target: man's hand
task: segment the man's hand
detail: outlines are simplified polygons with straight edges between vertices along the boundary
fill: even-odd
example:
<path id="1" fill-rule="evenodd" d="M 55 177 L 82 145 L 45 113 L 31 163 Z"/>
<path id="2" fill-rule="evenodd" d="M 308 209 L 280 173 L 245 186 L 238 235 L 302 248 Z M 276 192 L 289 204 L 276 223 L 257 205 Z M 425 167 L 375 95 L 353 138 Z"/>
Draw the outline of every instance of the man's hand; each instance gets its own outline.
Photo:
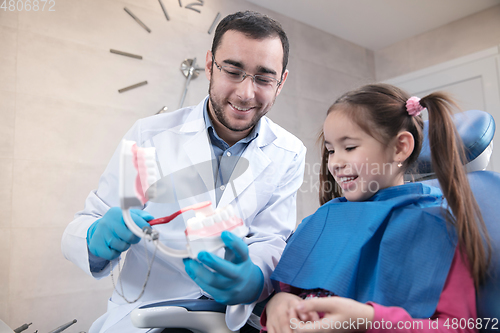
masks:
<path id="1" fill-rule="evenodd" d="M 264 279 L 263 274 L 259 267 L 254 264 L 249 257 L 248 247 L 240 238 L 225 230 L 220 236 L 226 247 L 226 253 L 231 257 L 231 261 L 220 258 L 210 253 L 203 251 L 198 254 L 198 260 L 203 264 L 191 259 L 184 259 L 185 269 L 187 273 L 201 288 L 212 296 L 217 302 L 229 305 L 252 303 L 258 299 L 262 291 L 264 283 Z"/>
<path id="2" fill-rule="evenodd" d="M 127 250 L 131 244 L 135 244 L 139 242 L 140 238 L 134 235 L 128 228 L 123 220 L 122 211 L 119 207 L 114 207 L 109 209 L 103 217 L 92 224 L 87 233 L 87 243 L 90 253 L 98 257 L 108 260 L 112 260 L 118 257 L 122 252 Z M 141 229 L 146 226 L 150 225 L 146 222 L 155 218 L 148 213 L 141 210 L 133 209 L 130 212 L 133 220 Z"/>

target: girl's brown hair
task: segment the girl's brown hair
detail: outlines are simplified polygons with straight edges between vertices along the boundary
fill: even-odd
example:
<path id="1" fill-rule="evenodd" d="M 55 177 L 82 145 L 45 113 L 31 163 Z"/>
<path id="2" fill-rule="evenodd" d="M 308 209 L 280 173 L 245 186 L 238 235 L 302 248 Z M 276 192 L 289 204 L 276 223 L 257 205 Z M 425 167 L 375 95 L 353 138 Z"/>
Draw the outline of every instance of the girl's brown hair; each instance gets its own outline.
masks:
<path id="1" fill-rule="evenodd" d="M 458 107 L 446 93 L 437 92 L 420 99 L 420 105 L 428 109 L 429 121 L 429 137 L 432 165 L 444 195 L 453 214 L 452 221 L 457 231 L 459 245 L 468 259 L 471 273 L 477 286 L 484 281 L 489 263 L 489 255 L 491 248 L 487 231 L 478 205 L 471 190 L 462 161 L 466 161 L 463 145 L 459 139 L 452 117 L 453 108 Z M 394 86 L 386 84 L 371 84 L 347 93 L 340 97 L 329 109 L 327 114 L 340 111 L 348 116 L 367 133 L 385 145 L 401 131 L 408 131 L 413 135 L 415 143 L 414 150 L 402 166 L 402 172 L 409 170 L 417 159 L 421 151 L 423 139 L 423 121 L 421 116 L 410 116 L 406 109 L 406 102 L 410 97 L 406 92 Z M 328 152 L 323 144 L 320 174 L 320 204 L 322 205 L 333 198 L 341 196 L 341 190 L 328 170 Z M 319 139 L 324 143 L 323 132 Z M 486 244 L 486 250 L 483 244 L 483 240 Z"/>

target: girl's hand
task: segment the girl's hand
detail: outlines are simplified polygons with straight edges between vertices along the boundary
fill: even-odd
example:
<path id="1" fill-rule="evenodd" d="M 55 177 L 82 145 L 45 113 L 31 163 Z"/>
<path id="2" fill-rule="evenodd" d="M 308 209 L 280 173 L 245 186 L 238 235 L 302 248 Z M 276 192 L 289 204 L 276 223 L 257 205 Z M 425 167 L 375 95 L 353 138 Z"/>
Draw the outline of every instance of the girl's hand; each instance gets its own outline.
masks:
<path id="1" fill-rule="evenodd" d="M 266 311 L 267 321 L 266 325 L 268 333 L 293 333 L 292 327 L 294 322 L 299 322 L 300 320 L 296 311 L 296 308 L 302 300 L 301 298 L 293 294 L 281 292 L 272 297 L 266 306 Z"/>
<path id="2" fill-rule="evenodd" d="M 374 315 L 374 310 L 372 306 L 346 298 L 334 296 L 334 297 L 317 298 L 313 299 L 303 300 L 296 306 L 296 311 L 302 324 L 296 330 L 296 332 L 330 332 L 334 331 L 341 332 L 364 332 L 368 329 L 366 325 L 367 321 L 373 321 Z M 322 319 L 311 314 L 317 313 L 322 311 L 325 315 Z M 309 321 L 310 325 L 306 325 L 307 321 Z M 314 327 L 314 321 L 316 321 L 316 327 Z"/>

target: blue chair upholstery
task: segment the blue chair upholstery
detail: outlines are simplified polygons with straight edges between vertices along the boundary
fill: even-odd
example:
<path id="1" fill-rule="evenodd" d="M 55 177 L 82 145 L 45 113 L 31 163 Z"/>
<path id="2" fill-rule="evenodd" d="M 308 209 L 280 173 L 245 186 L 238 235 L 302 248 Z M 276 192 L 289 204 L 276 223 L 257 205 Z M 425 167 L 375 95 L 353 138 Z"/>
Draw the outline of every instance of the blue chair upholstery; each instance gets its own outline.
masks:
<path id="1" fill-rule="evenodd" d="M 500 328 L 500 206 L 497 201 L 500 196 L 500 173 L 489 171 L 476 171 L 468 173 L 469 183 L 479 206 L 491 239 L 492 251 L 491 264 L 486 282 L 477 292 L 477 311 L 478 318 L 482 318 L 483 327 L 480 332 L 498 332 Z M 495 123 L 492 116 L 482 111 L 473 110 L 455 115 L 454 120 L 465 147 L 466 151 L 467 162 L 471 162 L 480 157 L 492 142 L 495 130 Z M 418 164 L 419 171 L 424 174 L 432 174 L 429 144 L 426 136 Z M 440 186 L 435 178 L 422 182 L 435 186 Z M 426 124 L 424 134 L 428 133 Z"/>
<path id="2" fill-rule="evenodd" d="M 485 152 L 492 141 L 495 131 L 495 123 L 493 117 L 489 114 L 483 111 L 475 110 L 470 110 L 462 113 L 454 114 L 454 122 L 457 128 L 458 134 L 462 140 L 465 148 L 467 163 L 477 159 L 484 152 Z M 432 174 L 431 158 L 430 149 L 428 138 L 428 122 L 424 122 L 424 139 L 419 157 L 417 163 L 417 173 L 424 174 Z"/>
<path id="3" fill-rule="evenodd" d="M 468 174 L 468 179 L 475 197 L 480 207 L 482 215 L 491 238 L 492 248 L 492 258 L 489 273 L 486 282 L 477 292 L 477 312 L 478 318 L 484 318 L 483 323 L 487 322 L 486 318 L 490 318 L 489 327 L 481 329 L 481 332 L 498 332 L 500 329 L 500 248 L 500 206 L 497 201 L 500 196 L 500 173 L 488 171 L 476 171 Z M 423 182 L 433 186 L 439 186 L 437 180 L 428 180 Z M 496 329 L 493 327 L 496 323 Z"/>

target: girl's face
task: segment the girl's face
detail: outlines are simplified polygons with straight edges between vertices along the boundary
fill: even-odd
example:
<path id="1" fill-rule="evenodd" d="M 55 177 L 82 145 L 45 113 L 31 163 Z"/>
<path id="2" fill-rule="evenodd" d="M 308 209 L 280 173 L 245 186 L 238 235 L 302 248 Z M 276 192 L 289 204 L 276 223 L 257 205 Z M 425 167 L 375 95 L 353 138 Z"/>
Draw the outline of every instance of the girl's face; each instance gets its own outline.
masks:
<path id="1" fill-rule="evenodd" d="M 348 118 L 344 113 L 337 110 L 330 113 L 326 118 L 323 129 L 326 148 L 328 152 L 328 168 L 338 185 L 342 188 L 344 196 L 350 201 L 363 201 L 375 194 L 378 190 L 393 186 L 404 184 L 403 174 L 397 166 L 398 162 L 394 159 L 396 150 L 395 143 L 391 142 L 386 146 L 365 132 L 353 121 Z"/>

